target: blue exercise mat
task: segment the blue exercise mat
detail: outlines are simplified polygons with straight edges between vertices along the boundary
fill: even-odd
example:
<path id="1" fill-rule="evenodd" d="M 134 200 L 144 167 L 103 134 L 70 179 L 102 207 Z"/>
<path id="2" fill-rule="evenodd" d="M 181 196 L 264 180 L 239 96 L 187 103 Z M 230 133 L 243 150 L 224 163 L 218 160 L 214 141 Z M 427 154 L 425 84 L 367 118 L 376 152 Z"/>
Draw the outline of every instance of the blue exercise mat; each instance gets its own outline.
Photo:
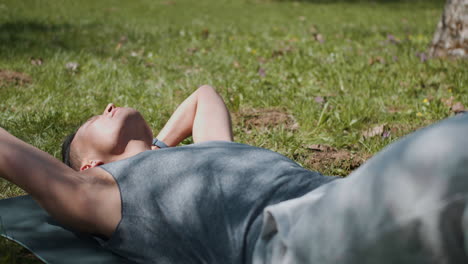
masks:
<path id="1" fill-rule="evenodd" d="M 0 200 L 0 235 L 17 243 L 31 251 L 36 256 L 45 263 L 52 264 L 70 264 L 97 263 L 102 264 L 131 263 L 123 258 L 101 247 L 91 236 L 73 231 L 64 227 L 59 224 L 28 195 Z"/>

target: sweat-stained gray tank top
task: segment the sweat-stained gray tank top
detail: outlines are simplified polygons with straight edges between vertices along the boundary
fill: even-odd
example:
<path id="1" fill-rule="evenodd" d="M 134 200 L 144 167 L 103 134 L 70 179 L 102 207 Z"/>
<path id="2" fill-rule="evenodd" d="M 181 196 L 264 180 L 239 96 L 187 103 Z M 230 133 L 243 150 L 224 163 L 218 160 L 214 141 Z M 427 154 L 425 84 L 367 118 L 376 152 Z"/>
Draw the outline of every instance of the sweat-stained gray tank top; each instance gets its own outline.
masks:
<path id="1" fill-rule="evenodd" d="M 250 263 L 255 244 L 260 232 L 262 220 L 262 212 L 265 207 L 282 201 L 298 197 L 334 179 L 306 169 L 284 156 L 269 150 L 238 143 L 219 141 L 211 141 L 202 143 L 153 151 L 146 151 L 127 159 L 100 166 L 115 178 L 120 190 L 122 202 L 122 218 L 115 231 L 107 242 L 97 238 L 101 245 L 115 253 L 138 263 L 176 264 L 181 263 Z"/>

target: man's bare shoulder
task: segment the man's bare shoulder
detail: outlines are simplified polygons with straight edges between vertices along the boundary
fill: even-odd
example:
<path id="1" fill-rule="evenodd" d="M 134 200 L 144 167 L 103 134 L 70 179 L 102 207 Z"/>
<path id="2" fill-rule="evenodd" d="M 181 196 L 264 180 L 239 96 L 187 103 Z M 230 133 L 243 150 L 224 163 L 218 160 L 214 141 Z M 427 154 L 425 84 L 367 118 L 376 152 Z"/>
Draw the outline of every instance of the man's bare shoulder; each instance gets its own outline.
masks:
<path id="1" fill-rule="evenodd" d="M 122 217 L 121 212 L 121 197 L 119 188 L 117 183 L 110 173 L 99 167 L 96 167 L 82 172 L 81 173 L 85 174 L 89 179 L 86 190 L 86 194 L 89 200 L 89 205 L 88 212 L 90 212 L 88 221 L 94 225 L 94 233 L 103 235 L 109 238 L 116 228 Z"/>

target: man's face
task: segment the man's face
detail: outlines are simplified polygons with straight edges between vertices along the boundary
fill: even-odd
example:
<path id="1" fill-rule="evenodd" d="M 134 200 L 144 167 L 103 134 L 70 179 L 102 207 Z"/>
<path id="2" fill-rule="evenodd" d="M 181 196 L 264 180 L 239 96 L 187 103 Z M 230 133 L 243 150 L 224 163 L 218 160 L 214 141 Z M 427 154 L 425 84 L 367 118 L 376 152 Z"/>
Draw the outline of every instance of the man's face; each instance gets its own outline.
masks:
<path id="1" fill-rule="evenodd" d="M 141 114 L 136 110 L 132 108 L 122 107 L 118 107 L 109 103 L 101 115 L 93 116 L 79 128 L 73 141 L 71 147 L 82 156 L 89 154 L 101 157 L 103 161 L 108 160 L 111 156 L 123 154 L 129 142 L 133 140 L 141 140 L 151 145 L 151 141 L 153 136 L 151 130 Z"/>

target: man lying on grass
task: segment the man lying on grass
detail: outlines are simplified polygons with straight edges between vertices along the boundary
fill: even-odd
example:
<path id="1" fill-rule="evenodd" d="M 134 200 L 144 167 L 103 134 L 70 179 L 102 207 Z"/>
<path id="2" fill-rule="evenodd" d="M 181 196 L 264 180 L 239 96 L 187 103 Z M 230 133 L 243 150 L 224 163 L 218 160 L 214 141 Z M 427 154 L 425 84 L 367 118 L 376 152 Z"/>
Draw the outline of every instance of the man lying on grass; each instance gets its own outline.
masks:
<path id="1" fill-rule="evenodd" d="M 201 86 L 180 105 L 156 138 L 140 113 L 133 108 L 120 108 L 110 103 L 102 113 L 90 119 L 64 141 L 63 158 L 69 168 L 48 154 L 28 145 L 0 128 L 0 176 L 23 188 L 54 218 L 64 226 L 88 234 L 105 248 L 135 263 L 459 263 L 468 261 L 464 242 L 468 221 L 465 205 L 468 191 L 468 115 L 452 118 L 417 132 L 392 145 L 345 179 L 337 180 L 303 168 L 292 160 L 269 150 L 233 142 L 230 116 L 221 97 L 210 86 Z M 182 140 L 191 135 L 195 144 L 176 147 Z"/>

